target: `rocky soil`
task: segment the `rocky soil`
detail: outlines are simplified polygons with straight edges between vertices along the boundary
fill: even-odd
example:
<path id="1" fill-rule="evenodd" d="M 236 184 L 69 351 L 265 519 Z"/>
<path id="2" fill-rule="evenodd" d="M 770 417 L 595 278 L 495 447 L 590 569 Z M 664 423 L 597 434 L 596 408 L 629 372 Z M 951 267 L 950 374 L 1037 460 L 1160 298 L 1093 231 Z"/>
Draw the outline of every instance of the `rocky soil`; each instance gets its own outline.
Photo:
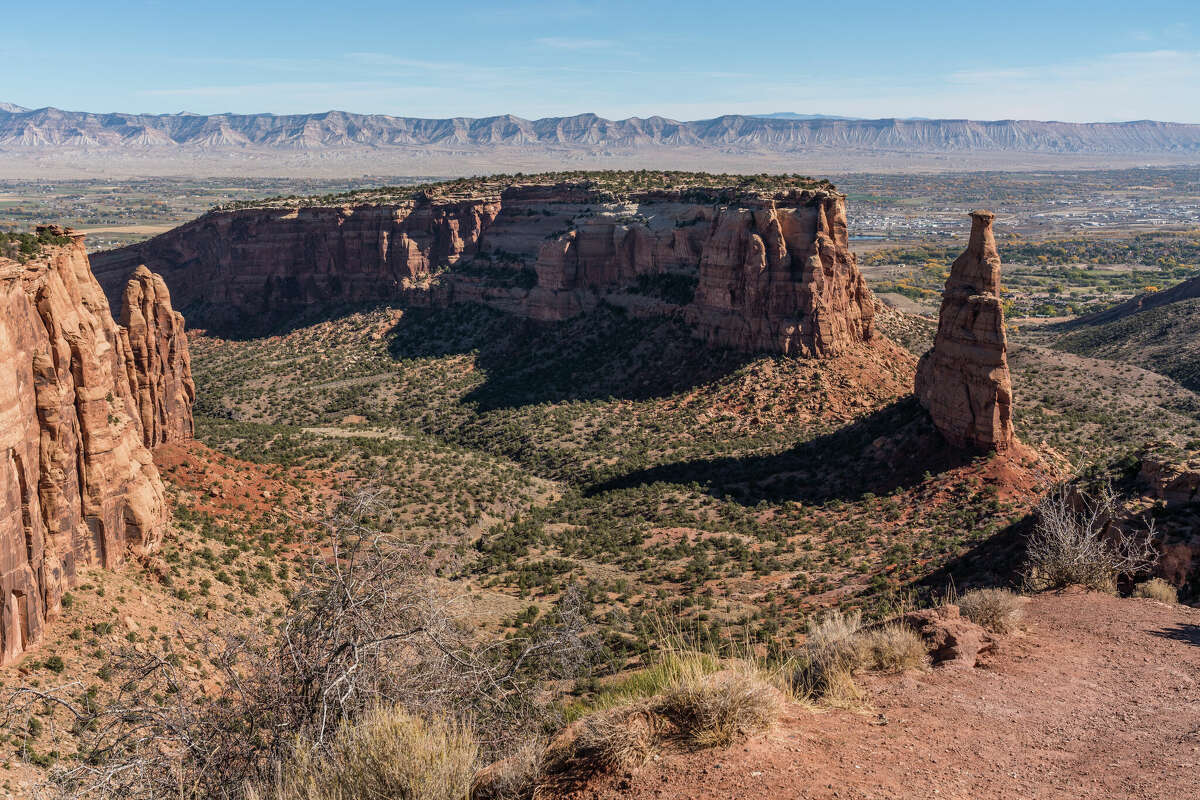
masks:
<path id="1" fill-rule="evenodd" d="M 644 769 L 600 779 L 568 795 L 575 798 L 689 799 L 792 798 L 798 799 L 943 797 L 948 798 L 1182 798 L 1194 795 L 1200 760 L 1200 609 L 1072 591 L 1038 596 L 1028 601 L 1023 632 L 1000 639 L 998 647 L 974 668 L 951 668 L 871 679 L 867 704 L 854 710 L 818 710 L 795 706 L 771 732 L 724 751 L 660 752 Z"/>

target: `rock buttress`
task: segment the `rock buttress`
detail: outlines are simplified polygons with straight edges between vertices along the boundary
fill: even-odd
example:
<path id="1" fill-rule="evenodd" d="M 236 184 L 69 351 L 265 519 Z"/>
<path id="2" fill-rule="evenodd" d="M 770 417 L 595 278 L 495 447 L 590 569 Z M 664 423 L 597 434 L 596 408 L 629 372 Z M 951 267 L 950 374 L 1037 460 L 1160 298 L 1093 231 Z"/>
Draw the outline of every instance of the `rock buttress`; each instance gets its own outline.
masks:
<path id="1" fill-rule="evenodd" d="M 138 408 L 145 447 L 152 448 L 165 442 L 192 439 L 194 431 L 192 410 L 195 394 L 183 316 L 172 309 L 169 291 L 161 277 L 152 273 L 144 266 L 138 266 L 124 291 L 121 312 L 122 335 L 129 349 L 130 383 Z"/>
<path id="2" fill-rule="evenodd" d="M 117 565 L 127 549 L 145 553 L 158 548 L 166 521 L 165 490 L 144 441 L 139 412 L 129 384 L 130 365 L 121 330 L 114 321 L 103 293 L 90 270 L 82 236 L 53 228 L 55 235 L 70 235 L 71 244 L 50 246 L 26 265 L 0 258 L 0 541 L 0 662 L 11 661 L 39 640 L 47 619 L 59 611 L 63 592 L 73 584 L 80 565 Z"/>
<path id="3" fill-rule="evenodd" d="M 829 191 L 793 192 L 752 205 L 722 209 L 700 249 L 699 283 L 690 317 L 699 336 L 710 342 L 744 351 L 768 351 L 808 357 L 836 356 L 848 347 L 873 338 L 874 302 L 849 248 L 844 196 Z"/>
<path id="4" fill-rule="evenodd" d="M 1013 445 L 1011 380 L 1006 355 L 1006 337 L 1000 295 L 1000 259 L 992 230 L 993 214 L 987 211 L 971 212 L 972 227 L 968 248 L 954 261 L 944 291 L 934 345 L 920 360 L 915 378 L 915 392 L 941 433 L 953 446 L 1005 452 Z"/>

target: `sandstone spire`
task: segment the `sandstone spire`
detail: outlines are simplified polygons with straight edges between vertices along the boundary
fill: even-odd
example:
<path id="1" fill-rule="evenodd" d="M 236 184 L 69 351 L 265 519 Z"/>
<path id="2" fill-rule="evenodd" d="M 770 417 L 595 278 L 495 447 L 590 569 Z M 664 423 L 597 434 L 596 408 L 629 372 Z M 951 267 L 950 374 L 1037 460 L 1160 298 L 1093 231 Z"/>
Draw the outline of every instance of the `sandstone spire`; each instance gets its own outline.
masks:
<path id="1" fill-rule="evenodd" d="M 958 447 L 1006 451 L 1014 441 L 1011 417 L 1012 391 L 1006 356 L 1006 338 L 1000 296 L 1000 259 L 992 230 L 993 212 L 979 210 L 971 212 L 972 228 L 968 247 L 954 262 L 945 287 L 934 346 L 920 359 L 915 380 L 915 393 L 931 415 L 936 426 L 950 443 Z"/>
<path id="2" fill-rule="evenodd" d="M 193 438 L 193 406 L 195 394 L 183 316 L 172 309 L 169 291 L 162 278 L 140 264 L 124 289 L 121 312 L 122 339 L 129 349 L 129 381 L 138 409 L 145 446 L 151 448 L 165 442 Z"/>

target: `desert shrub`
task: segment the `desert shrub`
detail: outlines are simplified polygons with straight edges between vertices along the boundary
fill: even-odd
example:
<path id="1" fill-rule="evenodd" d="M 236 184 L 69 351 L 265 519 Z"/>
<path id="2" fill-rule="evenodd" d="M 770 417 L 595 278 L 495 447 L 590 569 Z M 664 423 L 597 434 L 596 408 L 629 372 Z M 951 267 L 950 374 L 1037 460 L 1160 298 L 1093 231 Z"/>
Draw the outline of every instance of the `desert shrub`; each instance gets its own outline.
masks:
<path id="1" fill-rule="evenodd" d="M 1175 587 L 1161 578 L 1156 577 L 1135 585 L 1132 596 L 1153 599 L 1161 602 L 1174 604 L 1178 602 L 1178 595 Z"/>
<path id="2" fill-rule="evenodd" d="M 298 736 L 314 760 L 344 757 L 359 722 L 370 723 L 362 734 L 391 725 L 432 737 L 448 723 L 403 723 L 398 714 L 421 720 L 473 720 L 475 747 L 489 759 L 499 758 L 562 722 L 558 704 L 544 702 L 546 683 L 574 678 L 587 656 L 580 613 L 570 599 L 544 615 L 538 629 L 496 641 L 480 641 L 465 618 L 470 606 L 446 586 L 423 549 L 372 530 L 370 498 L 355 497 L 327 520 L 324 533 L 332 551 L 315 550 L 302 585 L 291 597 L 288 610 L 275 626 L 214 641 L 201 632 L 194 638 L 209 647 L 202 655 L 221 680 L 213 695 L 170 660 L 128 647 L 113 656 L 107 676 L 120 676 L 115 697 L 100 709 L 83 708 L 69 696 L 56 699 L 72 711 L 89 736 L 79 742 L 80 759 L 49 776 L 60 795 L 135 800 L 169 797 L 241 799 L 244 787 L 270 785 L 282 764 L 308 757 L 296 745 Z M 44 696 L 25 687 L 7 697 L 10 710 L 21 711 Z M 390 718 L 377 709 L 397 709 Z"/>
<path id="3" fill-rule="evenodd" d="M 816 623 L 810 624 L 805 645 L 795 659 L 792 672 L 792 683 L 798 695 L 836 705 L 849 706 L 861 701 L 861 692 L 854 679 L 855 673 L 864 671 L 897 672 L 909 669 L 921 669 L 928 665 L 927 650 L 921 638 L 909 628 L 895 622 L 864 629 L 859 613 L 845 613 L 835 610 Z"/>
<path id="4" fill-rule="evenodd" d="M 707 674 L 684 673 L 651 702 L 652 711 L 670 723 L 685 742 L 697 747 L 727 746 L 737 739 L 766 729 L 772 725 L 779 714 L 784 696 L 772 682 L 751 664 L 743 662 L 715 673 Z"/>
<path id="5" fill-rule="evenodd" d="M 1024 573 L 1026 585 L 1033 590 L 1055 589 L 1075 585 L 1101 591 L 1114 592 L 1118 579 L 1147 571 L 1157 562 L 1158 554 L 1152 544 L 1154 529 L 1151 521 L 1144 532 L 1128 532 L 1110 523 L 1120 516 L 1117 498 L 1110 486 L 1103 486 L 1093 497 L 1080 493 L 1075 503 L 1067 487 L 1052 492 L 1038 507 L 1036 526 L 1027 543 Z"/>
<path id="6" fill-rule="evenodd" d="M 344 721 L 327 747 L 320 748 L 308 741 L 298 741 L 292 756 L 282 763 L 273 785 L 265 788 L 249 788 L 246 793 L 247 800 L 356 800 L 360 798 L 393 798 L 397 800 L 462 800 L 467 797 L 476 767 L 478 747 L 468 726 L 449 720 L 426 720 L 394 707 L 373 709 L 356 722 Z"/>
<path id="7" fill-rule="evenodd" d="M 1023 614 L 1024 610 L 1021 598 L 1009 590 L 994 588 L 971 590 L 958 599 L 959 612 L 968 619 L 990 631 L 1001 634 L 1006 634 L 1015 630 L 1017 623 Z"/>
<path id="8" fill-rule="evenodd" d="M 862 668 L 869 658 L 865 640 L 861 635 L 861 616 L 857 613 L 846 614 L 835 610 L 816 623 L 810 623 L 804 647 L 798 655 L 793 680 L 794 687 L 800 696 L 823 699 L 835 705 L 850 704 L 858 700 L 861 694 L 853 678 L 854 672 Z"/>

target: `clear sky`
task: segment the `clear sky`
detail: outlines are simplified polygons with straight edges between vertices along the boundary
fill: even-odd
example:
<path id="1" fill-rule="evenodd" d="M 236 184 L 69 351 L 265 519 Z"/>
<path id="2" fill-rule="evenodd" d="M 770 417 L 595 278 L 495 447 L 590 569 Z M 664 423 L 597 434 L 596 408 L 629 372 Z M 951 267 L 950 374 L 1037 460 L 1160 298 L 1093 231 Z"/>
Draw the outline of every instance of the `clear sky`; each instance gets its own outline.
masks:
<path id="1" fill-rule="evenodd" d="M 146 0 L 122 2 L 60 0 L 51 4 L 6 3 L 0 49 L 0 101 L 89 111 L 301 113 L 332 109 L 422 117 L 477 116 L 511 113 L 529 118 L 592 112 L 611 118 L 656 115 L 698 120 L 726 113 L 800 112 L 870 117 L 907 116 L 1113 121 L 1145 118 L 1200 123 L 1200 0 L 786 0 L 546 2 L 307 0 Z"/>

